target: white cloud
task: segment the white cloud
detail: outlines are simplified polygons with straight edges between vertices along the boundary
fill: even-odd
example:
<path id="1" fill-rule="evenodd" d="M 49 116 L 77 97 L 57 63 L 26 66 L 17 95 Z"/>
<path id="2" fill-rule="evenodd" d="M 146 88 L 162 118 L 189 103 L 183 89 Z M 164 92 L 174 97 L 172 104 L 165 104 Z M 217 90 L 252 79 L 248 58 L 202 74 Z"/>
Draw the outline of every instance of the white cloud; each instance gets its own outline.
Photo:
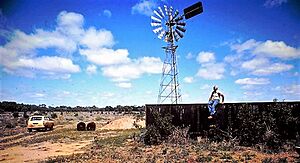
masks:
<path id="1" fill-rule="evenodd" d="M 204 85 L 199 88 L 202 90 L 207 90 L 211 88 L 211 86 L 207 84 Z"/>
<path id="2" fill-rule="evenodd" d="M 61 93 L 65 96 L 67 96 L 71 94 L 69 91 L 64 91 Z"/>
<path id="3" fill-rule="evenodd" d="M 109 19 L 112 15 L 112 14 L 110 10 L 106 9 L 103 11 L 104 16 L 108 17 Z"/>
<path id="4" fill-rule="evenodd" d="M 201 77 L 208 80 L 218 80 L 223 78 L 225 76 L 223 75 L 225 71 L 225 64 L 221 63 L 206 63 L 208 64 L 203 64 L 199 70 L 198 71 L 196 75 L 197 76 Z"/>
<path id="5" fill-rule="evenodd" d="M 146 74 L 156 74 L 161 73 L 162 63 L 163 62 L 159 59 L 161 58 L 148 57 L 144 57 L 136 60 L 131 60 L 130 62 L 122 64 L 116 65 L 106 66 L 102 68 L 103 74 L 105 76 L 112 78 L 113 81 L 122 81 L 122 82 L 126 81 L 130 81 L 130 80 L 139 78 L 141 75 Z"/>
<path id="6" fill-rule="evenodd" d="M 98 73 L 97 72 L 97 66 L 93 65 L 88 65 L 87 69 L 86 67 L 86 72 L 90 75 Z"/>
<path id="7" fill-rule="evenodd" d="M 77 40 L 81 38 L 82 34 L 84 34 L 83 23 L 84 25 L 84 19 L 83 15 L 77 13 L 71 12 L 63 11 L 61 12 L 60 12 L 57 18 L 57 20 L 58 26 L 56 30 L 64 35 L 65 35 L 73 40 Z"/>
<path id="8" fill-rule="evenodd" d="M 115 96 L 115 94 L 110 92 L 104 92 L 106 93 L 101 93 L 101 96 L 105 98 L 109 98 Z"/>
<path id="9" fill-rule="evenodd" d="M 300 49 L 289 46 L 284 42 L 282 41 L 276 41 L 268 40 L 264 42 L 259 42 L 253 39 L 251 39 L 241 44 L 235 44 L 231 46 L 231 49 L 236 51 L 238 53 L 245 52 L 243 51 L 249 50 L 249 52 L 255 55 L 262 57 L 267 57 L 285 59 L 291 59 L 300 58 Z"/>
<path id="10" fill-rule="evenodd" d="M 236 51 L 238 54 L 234 55 L 225 56 L 224 61 L 230 63 L 233 69 L 231 70 L 234 76 L 236 73 L 245 72 L 250 72 L 250 74 L 260 76 L 265 75 L 269 75 L 289 71 L 295 67 L 291 64 L 287 64 L 282 62 L 281 60 L 289 60 L 296 59 L 300 58 L 300 48 L 295 48 L 288 45 L 282 41 L 276 41 L 268 40 L 264 42 L 260 42 L 253 39 L 251 39 L 243 43 L 231 45 L 231 49 Z"/>
<path id="11" fill-rule="evenodd" d="M 151 16 L 153 12 L 153 10 L 156 6 L 156 4 L 154 2 L 146 0 L 143 0 L 133 6 L 131 11 L 133 15 L 134 14 L 138 13 L 140 14 L 148 16 Z"/>
<path id="12" fill-rule="evenodd" d="M 120 82 L 122 83 L 117 83 L 117 86 L 123 88 L 131 88 L 132 86 L 132 84 L 127 82 Z"/>
<path id="13" fill-rule="evenodd" d="M 31 59 L 19 59 L 19 61 L 15 64 L 19 67 L 30 68 L 48 71 L 51 72 L 73 73 L 79 72 L 80 70 L 79 66 L 73 64 L 72 60 L 64 58 L 53 56 L 55 57 L 44 56 L 40 57 Z"/>
<path id="14" fill-rule="evenodd" d="M 106 48 L 100 48 L 98 49 L 80 49 L 79 52 L 82 55 L 86 56 L 88 61 L 100 65 L 111 65 L 125 63 L 129 62 L 131 60 L 128 57 L 129 54 L 127 49 L 119 49 L 115 50 Z"/>
<path id="15" fill-rule="evenodd" d="M 198 71 L 196 75 L 196 76 L 201 77 L 208 80 L 218 80 L 223 78 L 224 76 L 225 68 L 225 64 L 223 63 L 215 63 L 215 58 L 214 53 L 210 52 L 200 52 L 196 58 L 197 62 L 201 64 L 201 66 Z"/>
<path id="16" fill-rule="evenodd" d="M 185 83 L 192 83 L 194 80 L 194 78 L 192 77 L 186 77 L 183 79 Z"/>
<path id="17" fill-rule="evenodd" d="M 215 58 L 214 53 L 210 52 L 200 52 L 198 55 L 196 60 L 201 64 L 201 63 L 214 62 L 215 60 Z"/>
<path id="18" fill-rule="evenodd" d="M 235 52 L 240 53 L 244 51 L 252 49 L 257 46 L 260 42 L 255 42 L 257 41 L 253 39 L 249 39 L 251 40 L 248 40 L 245 42 L 241 44 L 235 44 L 231 45 L 231 49 L 237 51 Z"/>
<path id="19" fill-rule="evenodd" d="M 245 96 L 250 96 L 255 97 L 256 96 L 260 96 L 264 93 L 261 92 L 253 91 L 247 91 L 243 93 Z"/>
<path id="20" fill-rule="evenodd" d="M 242 66 L 242 68 L 250 70 L 254 70 L 258 68 L 259 67 L 264 67 L 266 65 L 270 64 L 268 59 L 264 58 L 254 58 L 254 59 L 244 62 L 243 62 L 241 66 Z"/>
<path id="21" fill-rule="evenodd" d="M 283 59 L 287 59 L 300 58 L 300 49 L 297 49 L 287 45 L 282 41 L 275 41 L 267 40 L 267 41 L 260 44 L 254 49 L 253 53 L 255 54 L 264 56 L 269 57 L 274 57 Z"/>
<path id="22" fill-rule="evenodd" d="M 87 30 L 82 38 L 80 43 L 88 48 L 92 49 L 96 49 L 104 47 L 110 48 L 111 47 L 114 45 L 114 39 L 112 34 L 110 31 L 103 29 L 97 30 L 93 27 L 92 27 Z"/>
<path id="23" fill-rule="evenodd" d="M 145 93 L 148 95 L 152 95 L 153 93 L 153 91 L 146 91 Z"/>
<path id="24" fill-rule="evenodd" d="M 293 65 L 291 65 L 280 63 L 274 63 L 270 65 L 268 65 L 268 66 L 257 69 L 255 69 L 252 73 L 252 74 L 257 75 L 268 75 L 276 73 L 278 73 L 290 70 L 293 68 Z"/>
<path id="25" fill-rule="evenodd" d="M 270 83 L 269 79 L 265 78 L 242 78 L 244 79 L 239 79 L 235 81 L 236 84 L 245 85 L 265 85 Z"/>
<path id="26" fill-rule="evenodd" d="M 282 72 L 287 71 L 293 68 L 293 65 L 286 64 L 282 63 L 272 63 L 266 58 L 254 58 L 254 59 L 244 62 L 243 62 L 241 67 L 248 70 L 251 70 L 251 74 L 256 75 L 268 75 Z"/>
<path id="27" fill-rule="evenodd" d="M 190 52 L 186 55 L 186 59 L 193 59 L 195 56 Z"/>
<path id="28" fill-rule="evenodd" d="M 264 4 L 264 6 L 269 8 L 279 6 L 283 4 L 288 2 L 288 0 L 266 0 Z"/>
<path id="29" fill-rule="evenodd" d="M 298 95 L 298 101 L 300 97 L 300 84 L 294 84 L 287 86 L 281 89 L 285 92 L 283 93 L 289 94 Z"/>

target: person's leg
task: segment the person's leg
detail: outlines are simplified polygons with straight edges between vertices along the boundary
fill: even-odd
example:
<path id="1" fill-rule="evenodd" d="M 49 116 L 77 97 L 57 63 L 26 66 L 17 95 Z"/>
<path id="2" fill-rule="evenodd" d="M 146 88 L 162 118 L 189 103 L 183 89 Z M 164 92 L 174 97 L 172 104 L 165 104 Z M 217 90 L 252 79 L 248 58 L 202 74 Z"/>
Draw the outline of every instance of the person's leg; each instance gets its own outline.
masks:
<path id="1" fill-rule="evenodd" d="M 211 101 L 208 102 L 208 109 L 211 116 L 212 114 L 212 104 L 214 103 L 212 99 Z"/>
<path id="2" fill-rule="evenodd" d="M 216 106 L 219 102 L 219 100 L 213 100 L 213 103 L 211 107 L 211 115 L 215 114 L 216 112 L 215 106 L 216 108 Z"/>

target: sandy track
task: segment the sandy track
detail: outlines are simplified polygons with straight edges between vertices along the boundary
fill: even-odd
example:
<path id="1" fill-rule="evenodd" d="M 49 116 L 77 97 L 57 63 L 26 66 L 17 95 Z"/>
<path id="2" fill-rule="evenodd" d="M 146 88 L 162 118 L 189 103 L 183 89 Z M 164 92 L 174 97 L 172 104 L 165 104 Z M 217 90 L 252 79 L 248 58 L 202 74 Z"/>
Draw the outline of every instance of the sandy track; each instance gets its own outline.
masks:
<path id="1" fill-rule="evenodd" d="M 85 140 L 87 141 L 83 141 L 72 143 L 58 143 L 44 142 L 30 145 L 26 147 L 21 146 L 17 146 L 6 149 L 7 150 L 0 151 L 0 158 L 2 158 L 1 162 L 38 162 L 38 161 L 46 159 L 48 157 L 60 155 L 69 155 L 75 153 L 83 153 L 84 149 L 83 148 L 91 143 L 91 140 Z"/>
<path id="2" fill-rule="evenodd" d="M 117 119 L 102 127 L 101 129 L 104 130 L 113 130 L 128 129 L 132 129 L 136 128 L 134 124 L 135 122 L 138 126 L 143 127 L 145 127 L 145 120 L 140 120 L 138 121 L 132 117 L 122 117 L 124 118 Z"/>

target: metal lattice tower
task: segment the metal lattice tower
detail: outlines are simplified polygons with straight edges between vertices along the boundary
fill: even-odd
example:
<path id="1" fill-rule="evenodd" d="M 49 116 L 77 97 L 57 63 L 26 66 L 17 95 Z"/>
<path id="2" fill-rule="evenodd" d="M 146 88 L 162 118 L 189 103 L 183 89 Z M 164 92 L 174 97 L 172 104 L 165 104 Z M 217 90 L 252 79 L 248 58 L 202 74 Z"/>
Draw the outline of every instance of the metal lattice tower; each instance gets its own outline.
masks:
<path id="1" fill-rule="evenodd" d="M 157 34 L 159 39 L 164 40 L 167 44 L 167 46 L 163 47 L 165 54 L 165 59 L 163 64 L 162 75 L 161 79 L 159 92 L 158 97 L 158 103 L 167 103 L 169 98 L 171 104 L 177 104 L 181 98 L 179 85 L 178 78 L 177 59 L 176 50 L 178 46 L 174 43 L 179 41 L 180 38 L 183 38 L 186 29 L 184 28 L 186 24 L 182 19 L 188 19 L 194 16 L 203 12 L 202 4 L 203 3 L 199 2 L 185 9 L 184 10 L 184 15 L 179 16 L 178 10 L 174 11 L 172 6 L 168 7 L 164 4 L 164 8 L 158 7 L 158 11 L 154 10 L 154 14 L 151 17 L 152 20 L 151 25 L 154 29 L 153 28 L 153 32 Z"/>

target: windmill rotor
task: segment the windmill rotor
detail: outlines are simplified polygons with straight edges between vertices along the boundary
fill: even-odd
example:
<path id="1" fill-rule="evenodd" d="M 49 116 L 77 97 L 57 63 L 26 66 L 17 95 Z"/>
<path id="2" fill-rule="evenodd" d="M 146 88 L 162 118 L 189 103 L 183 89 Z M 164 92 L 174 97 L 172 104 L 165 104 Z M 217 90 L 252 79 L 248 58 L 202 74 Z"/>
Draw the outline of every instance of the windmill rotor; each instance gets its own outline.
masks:
<path id="1" fill-rule="evenodd" d="M 157 36 L 158 38 L 163 40 L 166 42 L 174 42 L 174 41 L 178 42 L 181 37 L 182 39 L 186 30 L 185 27 L 186 23 L 183 20 L 184 16 L 179 16 L 179 12 L 178 10 L 174 10 L 172 6 L 169 7 L 165 5 L 163 7 L 158 7 L 158 9 L 153 11 L 153 15 L 151 17 L 151 25 L 153 28 L 153 32 L 158 35 Z"/>

